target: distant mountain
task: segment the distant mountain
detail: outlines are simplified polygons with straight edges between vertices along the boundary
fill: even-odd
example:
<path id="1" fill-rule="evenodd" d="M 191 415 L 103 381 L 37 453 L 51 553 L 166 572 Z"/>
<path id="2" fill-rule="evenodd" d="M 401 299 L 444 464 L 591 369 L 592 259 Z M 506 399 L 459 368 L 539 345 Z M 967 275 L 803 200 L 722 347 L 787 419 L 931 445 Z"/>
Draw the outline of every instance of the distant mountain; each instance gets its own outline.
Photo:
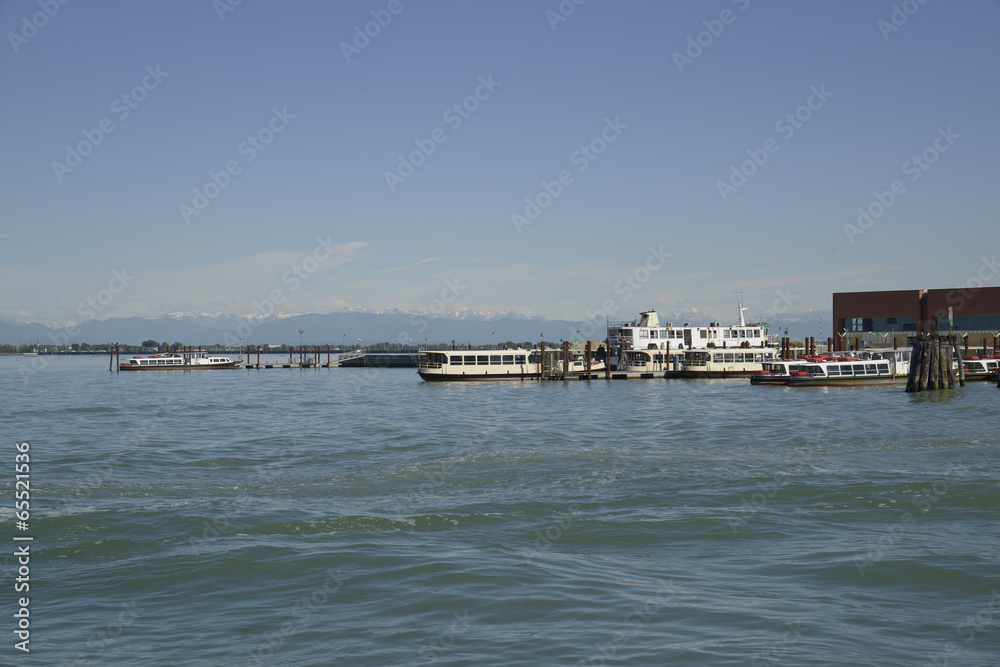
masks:
<path id="1" fill-rule="evenodd" d="M 600 340 L 606 337 L 605 321 L 601 318 L 590 322 L 544 319 L 511 312 L 497 313 L 468 310 L 437 316 L 398 311 L 374 312 L 354 310 L 324 314 L 305 314 L 257 318 L 225 313 L 175 313 L 155 318 L 138 316 L 87 321 L 74 327 L 51 327 L 38 323 L 22 323 L 0 320 L 0 342 L 12 344 L 35 343 L 62 344 L 115 342 L 136 345 L 147 339 L 187 345 L 230 344 L 299 344 L 299 328 L 304 330 L 302 340 L 309 345 L 322 344 L 356 346 L 382 342 L 420 344 L 425 342 L 468 344 L 539 341 L 541 337 L 550 342 L 587 339 Z M 831 335 L 831 311 L 799 311 L 770 316 L 771 333 L 783 334 L 786 326 L 793 341 L 814 335 L 817 339 Z M 660 315 L 661 323 L 706 325 L 713 321 L 730 324 L 735 318 L 712 316 L 692 308 Z M 624 314 L 620 319 L 633 319 L 637 314 Z"/>

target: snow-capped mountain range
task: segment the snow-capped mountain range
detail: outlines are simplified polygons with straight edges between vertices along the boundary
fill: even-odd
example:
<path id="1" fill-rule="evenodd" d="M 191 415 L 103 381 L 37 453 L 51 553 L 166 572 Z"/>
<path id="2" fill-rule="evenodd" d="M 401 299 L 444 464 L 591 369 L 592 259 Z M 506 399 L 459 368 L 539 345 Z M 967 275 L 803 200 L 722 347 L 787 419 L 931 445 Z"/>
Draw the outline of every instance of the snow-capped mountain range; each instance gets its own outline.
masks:
<path id="1" fill-rule="evenodd" d="M 0 343 L 19 344 L 36 342 L 58 344 L 116 342 L 134 345 L 148 339 L 188 345 L 229 344 L 298 344 L 300 328 L 304 330 L 303 341 L 308 344 L 357 346 L 382 342 L 418 344 L 425 342 L 449 342 L 479 344 L 538 341 L 543 335 L 546 341 L 572 340 L 587 337 L 600 340 L 606 336 L 604 316 L 590 322 L 547 319 L 510 311 L 489 311 L 466 309 L 445 313 L 431 314 L 393 309 L 377 311 L 350 309 L 326 314 L 309 313 L 272 315 L 196 312 L 175 312 L 157 317 L 140 315 L 60 325 L 0 320 Z M 768 315 L 772 334 L 783 334 L 786 327 L 794 341 L 811 335 L 819 338 L 831 335 L 831 311 L 799 311 Z M 735 321 L 735 313 L 728 316 L 710 315 L 693 308 L 686 308 L 679 311 L 659 314 L 661 323 L 705 325 L 715 321 L 725 324 Z M 627 313 L 611 320 L 633 320 L 638 313 Z M 747 313 L 747 321 L 758 319 L 754 313 Z"/>

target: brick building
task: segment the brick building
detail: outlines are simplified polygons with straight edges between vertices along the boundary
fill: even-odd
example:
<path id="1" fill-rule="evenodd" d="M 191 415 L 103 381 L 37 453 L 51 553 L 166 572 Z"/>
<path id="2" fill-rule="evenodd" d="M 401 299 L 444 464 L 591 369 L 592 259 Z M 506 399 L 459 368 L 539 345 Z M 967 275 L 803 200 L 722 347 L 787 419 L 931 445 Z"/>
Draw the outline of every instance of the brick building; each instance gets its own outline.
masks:
<path id="1" fill-rule="evenodd" d="M 970 348 L 981 349 L 984 345 L 992 349 L 997 347 L 1000 330 L 1000 287 L 969 288 L 833 293 L 834 350 L 855 349 L 859 346 L 892 345 L 904 346 L 911 342 L 914 336 L 921 333 L 947 333 L 951 330 L 963 337 L 967 336 L 967 343 Z M 953 328 L 949 327 L 949 308 L 951 308 Z"/>

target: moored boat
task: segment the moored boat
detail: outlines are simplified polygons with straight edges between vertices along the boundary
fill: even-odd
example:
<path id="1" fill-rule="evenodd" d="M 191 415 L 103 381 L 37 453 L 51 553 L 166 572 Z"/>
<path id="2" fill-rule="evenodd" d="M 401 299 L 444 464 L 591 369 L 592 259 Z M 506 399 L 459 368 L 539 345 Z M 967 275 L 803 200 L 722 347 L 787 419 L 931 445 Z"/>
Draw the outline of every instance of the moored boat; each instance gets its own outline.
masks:
<path id="1" fill-rule="evenodd" d="M 418 367 L 418 376 L 427 381 L 496 380 L 539 380 L 543 374 L 541 350 L 518 349 L 511 350 L 466 350 L 422 351 Z M 584 377 L 604 371 L 605 367 L 603 362 L 592 359 L 588 373 L 586 362 L 581 354 L 571 352 L 567 365 L 567 375 L 573 377 Z M 562 373 L 562 350 L 554 349 L 545 351 L 545 372 L 547 376 Z"/>
<path id="2" fill-rule="evenodd" d="M 775 359 L 775 350 L 771 346 L 768 323 L 745 323 L 743 303 L 738 303 L 738 319 L 735 325 L 726 326 L 714 321 L 706 327 L 687 324 L 675 326 L 671 323 L 661 326 L 656 311 L 641 312 L 638 321 L 610 324 L 608 335 L 611 343 L 613 368 L 631 373 L 648 374 L 652 377 L 744 377 L 761 368 L 761 363 Z"/>
<path id="3" fill-rule="evenodd" d="M 789 386 L 856 386 L 886 384 L 905 384 L 907 376 L 895 374 L 889 359 L 871 359 L 861 360 L 851 357 L 835 357 L 828 360 L 799 362 L 790 372 L 785 384 Z"/>
<path id="4" fill-rule="evenodd" d="M 995 379 L 998 370 L 1000 370 L 1000 357 L 990 357 L 966 356 L 962 359 L 964 375 L 966 381 L 983 381 Z"/>
<path id="5" fill-rule="evenodd" d="M 208 353 L 190 353 L 184 354 L 174 353 L 166 355 L 155 355 L 148 357 L 136 356 L 119 364 L 119 370 L 126 371 L 184 370 L 200 370 L 240 368 L 243 360 L 241 356 L 235 360 L 225 357 Z"/>

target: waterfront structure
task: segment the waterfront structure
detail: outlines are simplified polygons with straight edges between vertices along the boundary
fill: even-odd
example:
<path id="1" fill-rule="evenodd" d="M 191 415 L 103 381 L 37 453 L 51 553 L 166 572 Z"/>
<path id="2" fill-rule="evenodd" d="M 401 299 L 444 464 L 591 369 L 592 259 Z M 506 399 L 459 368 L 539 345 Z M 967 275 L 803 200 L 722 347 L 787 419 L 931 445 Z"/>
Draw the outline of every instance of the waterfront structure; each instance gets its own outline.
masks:
<path id="1" fill-rule="evenodd" d="M 996 353 L 1000 336 L 1000 287 L 960 288 L 924 290 L 903 290 L 833 293 L 834 351 L 854 350 L 874 345 L 893 346 L 910 346 L 919 334 L 958 334 L 963 350 Z"/>

